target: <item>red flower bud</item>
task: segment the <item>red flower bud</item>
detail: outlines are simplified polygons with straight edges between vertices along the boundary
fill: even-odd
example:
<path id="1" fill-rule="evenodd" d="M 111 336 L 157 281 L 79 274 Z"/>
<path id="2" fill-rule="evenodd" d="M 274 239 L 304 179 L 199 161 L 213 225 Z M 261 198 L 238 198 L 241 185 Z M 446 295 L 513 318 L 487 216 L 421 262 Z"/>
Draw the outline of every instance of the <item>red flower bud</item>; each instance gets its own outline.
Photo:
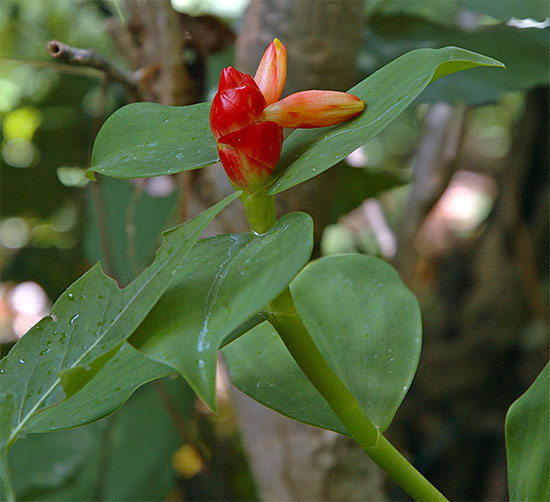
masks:
<path id="1" fill-rule="evenodd" d="M 251 192 L 262 189 L 268 182 L 279 160 L 283 139 L 282 128 L 321 127 L 337 124 L 356 116 L 364 109 L 364 102 L 354 96 L 345 93 L 330 91 L 306 91 L 294 94 L 279 101 L 286 77 L 286 47 L 276 39 L 268 46 L 254 78 L 231 67 L 222 70 L 218 91 L 213 101 L 210 114 L 210 125 L 217 144 L 221 162 L 229 178 L 236 187 Z"/>

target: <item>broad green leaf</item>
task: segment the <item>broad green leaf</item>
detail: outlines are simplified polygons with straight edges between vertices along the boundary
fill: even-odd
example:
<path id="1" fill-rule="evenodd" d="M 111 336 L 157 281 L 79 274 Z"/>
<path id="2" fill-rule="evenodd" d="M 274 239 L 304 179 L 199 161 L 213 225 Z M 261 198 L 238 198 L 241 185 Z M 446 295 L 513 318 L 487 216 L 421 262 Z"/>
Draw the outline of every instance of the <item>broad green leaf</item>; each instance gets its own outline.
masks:
<path id="1" fill-rule="evenodd" d="M 206 226 L 221 210 L 237 197 L 235 193 L 193 219 L 165 233 L 165 242 L 159 250 L 152 265 L 123 290 L 119 289 L 114 280 L 102 273 L 100 266 L 96 265 L 69 287 L 53 306 L 50 316 L 44 318 L 23 337 L 0 362 L 0 401 L 9 393 L 13 398 L 13 411 L 7 437 L 0 438 L 0 444 L 6 442 L 9 447 L 21 434 L 25 433 L 33 416 L 39 411 L 60 402 L 65 396 L 59 372 L 63 371 L 63 385 L 68 385 L 73 393 L 85 383 L 81 369 L 90 370 L 90 377 L 97 368 L 90 366 L 95 359 L 112 350 L 129 337 L 166 289 L 178 265 L 195 243 Z M 7 412 L 3 407 L 0 411 L 0 424 L 7 420 L 4 416 Z M 78 386 L 71 382 L 70 370 L 74 370 L 74 376 L 78 381 Z M 3 426 L 0 432 L 7 433 Z"/>
<path id="2" fill-rule="evenodd" d="M 550 367 L 548 363 L 535 381 L 525 393 L 513 403 L 507 414 L 505 426 L 508 476 L 508 484 L 510 500 L 514 502 L 533 501 L 550 501 Z"/>
<path id="3" fill-rule="evenodd" d="M 363 50 L 364 56 L 361 71 L 366 74 L 370 74 L 396 57 L 419 46 L 428 47 L 439 47 L 449 45 L 455 45 L 480 53 L 487 53 L 506 62 L 506 71 L 492 71 L 489 67 L 470 72 L 461 72 L 433 83 L 419 96 L 418 101 L 429 102 L 441 101 L 483 104 L 500 99 L 505 92 L 521 91 L 548 84 L 550 75 L 550 47 L 548 43 L 549 30 L 531 28 L 521 29 L 503 24 L 479 27 L 474 30 L 464 30 L 455 26 L 446 27 L 410 16 L 391 16 L 371 19 L 367 28 L 366 43 Z"/>
<path id="4" fill-rule="evenodd" d="M 456 47 L 447 47 L 440 49 L 418 49 L 405 54 L 388 64 L 348 91 L 364 100 L 367 106 L 366 110 L 355 119 L 329 128 L 294 131 L 284 143 L 281 159 L 274 174 L 275 178 L 268 192 L 273 194 L 283 191 L 322 173 L 343 159 L 358 147 L 365 144 L 379 133 L 417 98 L 416 97 L 434 80 L 454 72 L 481 66 L 503 67 L 503 64 L 491 58 Z"/>
<path id="5" fill-rule="evenodd" d="M 171 174 L 203 167 L 218 161 L 216 145 L 209 127 L 209 118 L 210 102 L 187 106 L 175 107 L 153 103 L 144 102 L 129 104 L 118 110 L 107 119 L 101 128 L 94 142 L 90 171 L 117 178 L 140 178 Z"/>
<path id="6" fill-rule="evenodd" d="M 364 255 L 335 255 L 312 262 L 292 281 L 290 288 L 298 312 L 324 358 L 355 397 L 373 423 L 383 431 L 387 428 L 411 384 L 417 366 L 421 345 L 421 323 L 419 307 L 416 298 L 405 286 L 394 269 L 382 260 Z"/>
<path id="7" fill-rule="evenodd" d="M 130 342 L 150 358 L 176 369 L 210 408 L 216 409 L 215 385 L 216 353 L 225 337 L 247 320 L 281 292 L 309 259 L 312 247 L 312 222 L 310 217 L 303 213 L 290 213 L 281 218 L 269 232 L 259 236 L 251 234 L 234 234 L 218 236 L 199 242 L 181 264 L 170 287 L 132 337 Z"/>
<path id="8" fill-rule="evenodd" d="M 94 377 L 90 380 L 76 393 L 65 399 L 55 406 L 47 408 L 39 412 L 30 419 L 27 431 L 31 433 L 46 432 L 80 426 L 100 419 L 119 409 L 137 389 L 146 383 L 164 377 L 173 372 L 172 368 L 150 360 L 134 349 L 131 345 L 124 343 L 113 357 L 107 361 Z"/>
<path id="9" fill-rule="evenodd" d="M 308 424 L 346 434 L 345 428 L 324 399 L 304 375 L 290 354 L 276 331 L 269 322 L 264 322 L 225 347 L 222 351 L 229 368 L 232 383 L 241 391 L 262 404 L 284 415 Z"/>

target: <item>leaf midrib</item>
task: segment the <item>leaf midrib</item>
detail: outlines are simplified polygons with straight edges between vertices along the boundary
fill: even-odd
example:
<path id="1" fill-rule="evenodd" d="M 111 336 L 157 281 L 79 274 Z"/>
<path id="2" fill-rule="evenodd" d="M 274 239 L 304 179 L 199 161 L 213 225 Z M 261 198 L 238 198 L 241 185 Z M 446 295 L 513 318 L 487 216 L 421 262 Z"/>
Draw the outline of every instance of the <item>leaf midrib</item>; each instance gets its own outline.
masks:
<path id="1" fill-rule="evenodd" d="M 167 259 L 159 267 L 156 273 L 152 274 L 150 278 L 144 282 L 114 319 L 104 331 L 102 335 L 95 340 L 90 346 L 68 369 L 73 369 L 79 365 L 83 359 L 91 352 L 113 327 L 130 307 L 146 286 L 163 270 L 167 263 L 175 257 L 177 253 L 169 254 Z M 61 382 L 61 380 L 58 375 L 55 380 L 49 388 L 44 394 L 12 430 L 7 443 L 7 448 L 10 448 L 16 440 L 19 433 L 32 416 L 41 405 L 48 398 Z M 21 408 L 22 409 L 25 398 L 23 393 Z M 111 293 L 109 289 L 109 295 L 106 299 L 106 306 Z M 197 230 L 190 235 L 192 236 L 197 233 Z M 184 246 L 182 244 L 178 250 Z M 122 293 L 123 290 L 118 290 Z"/>

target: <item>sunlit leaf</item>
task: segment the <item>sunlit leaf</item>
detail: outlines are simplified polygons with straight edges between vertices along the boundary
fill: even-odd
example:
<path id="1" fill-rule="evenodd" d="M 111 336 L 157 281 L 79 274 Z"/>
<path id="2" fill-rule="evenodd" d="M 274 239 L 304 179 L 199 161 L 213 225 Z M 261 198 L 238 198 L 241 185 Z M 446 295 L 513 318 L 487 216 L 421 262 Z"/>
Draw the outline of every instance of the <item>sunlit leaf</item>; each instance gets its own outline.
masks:
<path id="1" fill-rule="evenodd" d="M 352 393 L 374 424 L 382 430 L 387 428 L 411 384 L 419 359 L 421 344 L 421 322 L 418 302 L 414 296 L 405 286 L 394 269 L 382 260 L 364 255 L 336 255 L 312 262 L 295 278 L 290 287 L 297 310 L 324 358 Z"/>

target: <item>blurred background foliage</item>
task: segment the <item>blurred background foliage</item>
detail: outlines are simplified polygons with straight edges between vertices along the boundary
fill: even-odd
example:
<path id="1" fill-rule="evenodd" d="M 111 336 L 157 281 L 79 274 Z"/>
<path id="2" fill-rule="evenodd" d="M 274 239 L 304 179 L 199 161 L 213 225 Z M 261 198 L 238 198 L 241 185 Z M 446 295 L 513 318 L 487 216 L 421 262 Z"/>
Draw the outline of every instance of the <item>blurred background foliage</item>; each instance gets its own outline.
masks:
<path id="1" fill-rule="evenodd" d="M 121 284 L 126 284 L 150 261 L 162 230 L 178 222 L 179 185 L 174 177 L 132 181 L 101 179 L 101 191 L 85 177 L 93 139 L 103 119 L 128 101 L 123 87 L 104 80 L 100 71 L 53 62 L 44 48 L 52 37 L 77 47 L 92 48 L 121 65 L 127 64 L 105 29 L 105 20 L 112 15 L 125 21 L 124 2 L 95 0 L 4 0 L 0 5 L 0 113 L 2 118 L 0 212 L 0 338 L 2 354 L 42 316 L 64 289 L 98 259 Z M 400 231 L 422 142 L 427 138 L 426 120 L 437 101 L 451 104 L 460 117 L 458 159 L 446 185 L 418 225 L 408 283 L 422 301 L 429 343 L 430 330 L 444 330 L 445 295 L 452 300 L 464 281 L 453 266 L 475 248 L 497 212 L 503 179 L 511 168 L 530 98 L 540 107 L 546 106 L 549 75 L 549 5 L 547 1 L 423 0 L 369 0 L 364 5 L 364 41 L 357 64 L 361 79 L 403 53 L 415 48 L 455 45 L 495 57 L 508 65 L 505 73 L 481 69 L 449 76 L 436 82 L 396 121 L 337 168 L 337 188 L 321 243 L 321 253 L 362 252 L 393 260 L 398 252 Z M 17 495 L 22 500 L 252 500 L 256 495 L 221 376 L 221 413 L 212 417 L 180 378 L 170 378 L 142 387 L 119 412 L 97 423 L 78 429 L 29 437 L 18 442 L 11 452 Z M 503 493 L 502 444 L 494 444 L 500 419 L 486 415 L 481 437 L 459 422 L 480 410 L 466 402 L 447 419 L 429 410 L 443 393 L 426 391 L 421 375 L 416 399 L 400 413 L 395 435 L 444 491 L 446 482 L 455 498 L 495 500 Z M 523 297 L 523 308 L 532 311 L 518 320 L 521 347 L 529 368 L 510 389 L 504 377 L 469 383 L 488 386 L 482 394 L 501 393 L 500 414 L 537 374 L 547 342 L 545 312 Z M 173 7 L 189 15 L 215 15 L 238 33 L 247 1 L 199 0 L 172 0 Z M 457 473 L 458 480 L 436 468 L 441 457 L 461 455 L 460 439 L 468 435 L 486 461 Z M 521 179 L 523 216 L 536 212 L 528 203 L 530 190 L 548 190 L 547 157 L 547 138 L 535 170 Z M 543 236 L 535 241 L 536 285 L 548 296 L 547 219 L 525 222 Z M 233 62 L 232 46 L 208 58 L 204 99 L 212 97 L 221 68 Z M 517 365 L 514 351 L 507 348 L 500 370 Z M 422 423 L 412 421 L 427 408 Z M 404 439 L 405 429 L 419 439 Z M 541 112 L 548 123 L 548 108 Z"/>

